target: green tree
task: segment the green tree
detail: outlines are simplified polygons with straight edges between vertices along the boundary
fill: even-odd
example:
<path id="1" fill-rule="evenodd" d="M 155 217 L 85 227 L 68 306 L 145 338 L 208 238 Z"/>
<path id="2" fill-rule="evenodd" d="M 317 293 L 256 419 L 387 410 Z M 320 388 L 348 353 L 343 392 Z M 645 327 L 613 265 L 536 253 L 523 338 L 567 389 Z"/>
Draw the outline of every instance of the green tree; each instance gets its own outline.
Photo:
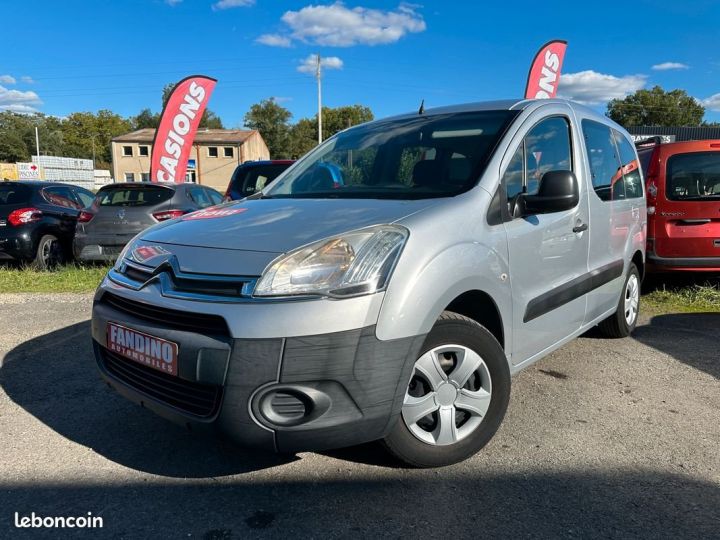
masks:
<path id="1" fill-rule="evenodd" d="M 317 144 L 317 123 L 316 119 L 310 118 L 302 118 L 290 128 L 287 157 L 297 159 L 313 149 Z"/>
<path id="2" fill-rule="evenodd" d="M 145 108 L 137 115 L 131 118 L 132 128 L 134 130 L 149 128 L 158 128 L 160 117 L 160 113 L 152 113 L 151 108 Z"/>
<path id="3" fill-rule="evenodd" d="M 705 112 L 704 107 L 684 90 L 678 89 L 667 92 L 658 85 L 649 90 L 642 89 L 623 99 L 615 99 L 609 102 L 606 114 L 613 120 L 626 127 L 633 126 L 700 126 Z"/>
<path id="4" fill-rule="evenodd" d="M 374 116 L 370 108 L 362 105 L 354 105 L 350 106 L 343 106 L 335 108 L 323 107 L 322 111 L 323 115 L 323 140 L 330 137 L 336 133 L 355 125 L 373 120 Z"/>
<path id="5" fill-rule="evenodd" d="M 94 148 L 96 168 L 110 168 L 111 160 L 111 139 L 132 130 L 132 122 L 108 110 L 101 110 L 96 114 L 89 112 L 78 112 L 70 114 L 62 123 L 63 143 L 63 154 L 69 157 L 92 159 Z"/>
<path id="6" fill-rule="evenodd" d="M 274 159 L 291 157 L 290 153 L 289 142 L 290 127 L 288 123 L 292 115 L 289 110 L 282 106 L 272 97 L 253 105 L 244 117 L 244 123 L 246 127 L 259 131 L 269 149 L 270 157 Z"/>
<path id="7" fill-rule="evenodd" d="M 323 107 L 323 141 L 338 132 L 358 124 L 374 120 L 374 115 L 369 107 L 359 105 L 343 106 L 335 108 Z M 291 127 L 289 147 L 291 157 L 299 158 L 317 145 L 317 114 L 311 118 L 303 118 Z"/>

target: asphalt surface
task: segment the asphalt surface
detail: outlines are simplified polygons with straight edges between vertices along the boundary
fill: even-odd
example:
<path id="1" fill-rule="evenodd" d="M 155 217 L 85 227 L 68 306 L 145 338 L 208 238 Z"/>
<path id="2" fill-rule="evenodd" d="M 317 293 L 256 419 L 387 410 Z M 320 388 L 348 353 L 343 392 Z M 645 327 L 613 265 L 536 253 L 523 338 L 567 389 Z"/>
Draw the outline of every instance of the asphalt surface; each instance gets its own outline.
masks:
<path id="1" fill-rule="evenodd" d="M 506 421 L 486 449 L 467 462 L 439 470 L 412 470 L 399 467 L 373 445 L 321 454 L 308 453 L 287 457 L 253 453 L 219 440 L 193 435 L 120 398 L 99 381 L 89 343 L 90 295 L 0 295 L 0 532 L 0 538 L 37 537 L 206 538 L 483 537 L 518 538 L 720 538 L 720 355 L 718 351 L 719 314 L 667 315 L 644 318 L 633 338 L 607 341 L 590 333 L 516 376 Z M 13 528 L 14 515 L 68 516 L 103 516 L 104 529 L 65 531 Z"/>

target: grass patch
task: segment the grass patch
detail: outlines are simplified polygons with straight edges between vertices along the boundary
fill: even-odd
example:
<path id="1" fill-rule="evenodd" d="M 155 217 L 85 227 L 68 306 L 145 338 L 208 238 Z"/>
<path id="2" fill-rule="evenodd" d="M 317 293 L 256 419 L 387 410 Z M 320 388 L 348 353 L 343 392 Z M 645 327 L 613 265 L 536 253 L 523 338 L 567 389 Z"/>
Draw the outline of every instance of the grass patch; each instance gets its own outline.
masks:
<path id="1" fill-rule="evenodd" d="M 687 313 L 710 312 L 720 312 L 720 286 L 709 283 L 704 285 L 694 284 L 680 287 L 662 285 L 649 292 L 642 297 L 643 306 L 654 312 L 663 313 Z"/>
<path id="2" fill-rule="evenodd" d="M 0 293 L 20 293 L 31 292 L 35 293 L 90 292 L 95 290 L 108 270 L 109 266 L 88 266 L 71 264 L 63 266 L 55 270 L 49 271 L 40 271 L 22 267 L 0 267 Z"/>

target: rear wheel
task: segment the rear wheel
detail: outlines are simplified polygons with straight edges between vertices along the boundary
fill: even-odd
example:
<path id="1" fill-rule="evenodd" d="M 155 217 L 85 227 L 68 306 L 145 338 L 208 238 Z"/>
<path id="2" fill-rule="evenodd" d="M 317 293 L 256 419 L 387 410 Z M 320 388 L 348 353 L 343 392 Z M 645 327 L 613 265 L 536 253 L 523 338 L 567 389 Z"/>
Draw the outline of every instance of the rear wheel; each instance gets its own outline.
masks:
<path id="1" fill-rule="evenodd" d="M 52 269 L 62 262 L 62 247 L 56 236 L 51 235 L 43 235 L 38 244 L 35 258 L 32 264 L 35 269 L 43 270 Z"/>
<path id="2" fill-rule="evenodd" d="M 423 352 L 415 363 L 413 373 L 408 385 L 400 418 L 383 442 L 390 452 L 405 463 L 417 467 L 437 467 L 459 462 L 475 454 L 493 437 L 504 416 L 510 396 L 510 375 L 507 360 L 501 346 L 489 331 L 474 321 L 458 314 L 446 311 L 438 320 L 425 341 Z"/>
<path id="3" fill-rule="evenodd" d="M 640 274 L 635 264 L 631 262 L 628 272 L 622 294 L 618 304 L 616 312 L 598 325 L 598 327 L 602 334 L 610 338 L 623 338 L 629 336 L 636 327 L 640 305 Z"/>

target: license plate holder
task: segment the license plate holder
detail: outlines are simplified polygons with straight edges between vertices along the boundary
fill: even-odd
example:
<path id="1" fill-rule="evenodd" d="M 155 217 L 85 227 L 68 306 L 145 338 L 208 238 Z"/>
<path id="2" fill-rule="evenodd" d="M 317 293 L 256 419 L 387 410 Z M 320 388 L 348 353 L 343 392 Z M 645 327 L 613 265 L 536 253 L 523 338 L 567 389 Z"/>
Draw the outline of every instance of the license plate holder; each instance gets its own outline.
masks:
<path id="1" fill-rule="evenodd" d="M 178 355 L 179 347 L 177 343 L 128 327 L 112 321 L 108 321 L 106 327 L 106 347 L 112 352 L 137 363 L 169 375 L 178 376 Z"/>

